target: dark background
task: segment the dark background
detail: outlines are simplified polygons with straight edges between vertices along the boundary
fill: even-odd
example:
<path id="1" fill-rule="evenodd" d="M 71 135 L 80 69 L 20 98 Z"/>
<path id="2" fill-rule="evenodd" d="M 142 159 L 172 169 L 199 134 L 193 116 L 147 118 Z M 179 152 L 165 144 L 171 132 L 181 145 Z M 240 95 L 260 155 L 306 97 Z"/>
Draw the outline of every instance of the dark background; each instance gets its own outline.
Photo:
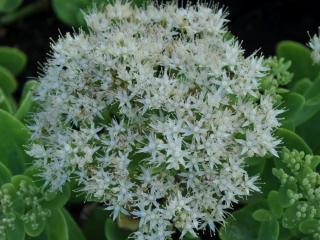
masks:
<path id="1" fill-rule="evenodd" d="M 274 54 L 276 43 L 282 40 L 294 40 L 305 44 L 309 39 L 308 31 L 311 36 L 318 32 L 318 26 L 320 26 L 320 8 L 317 3 L 319 1 L 301 0 L 258 0 L 254 1 L 244 0 L 218 0 L 214 1 L 229 11 L 229 26 L 233 34 L 237 36 L 242 42 L 242 46 L 246 49 L 246 53 L 249 54 L 256 50 L 259 50 L 268 56 Z M 67 31 L 73 30 L 60 22 L 56 17 L 50 7 L 39 13 L 35 14 L 8 26 L 0 26 L 0 45 L 5 45 L 19 48 L 27 54 L 28 58 L 28 63 L 27 68 L 23 75 L 19 77 L 19 81 L 23 82 L 28 79 L 36 76 L 39 68 L 39 63 L 44 61 L 49 50 L 50 38 L 54 40 L 59 36 L 59 31 L 63 34 Z M 28 4 L 33 0 L 26 0 Z"/>

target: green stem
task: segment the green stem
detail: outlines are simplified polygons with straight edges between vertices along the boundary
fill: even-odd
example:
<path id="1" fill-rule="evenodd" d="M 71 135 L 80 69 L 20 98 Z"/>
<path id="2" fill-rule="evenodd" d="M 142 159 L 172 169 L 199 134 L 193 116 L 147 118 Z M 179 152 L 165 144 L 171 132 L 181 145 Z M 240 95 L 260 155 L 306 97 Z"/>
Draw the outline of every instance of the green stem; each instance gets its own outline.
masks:
<path id="1" fill-rule="evenodd" d="M 7 14 L 1 17 L 0 18 L 0 26 L 3 25 L 7 25 L 25 17 L 29 16 L 38 12 L 40 12 L 48 8 L 49 4 L 49 1 L 47 0 L 39 0 L 24 7 L 14 12 L 10 13 Z"/>

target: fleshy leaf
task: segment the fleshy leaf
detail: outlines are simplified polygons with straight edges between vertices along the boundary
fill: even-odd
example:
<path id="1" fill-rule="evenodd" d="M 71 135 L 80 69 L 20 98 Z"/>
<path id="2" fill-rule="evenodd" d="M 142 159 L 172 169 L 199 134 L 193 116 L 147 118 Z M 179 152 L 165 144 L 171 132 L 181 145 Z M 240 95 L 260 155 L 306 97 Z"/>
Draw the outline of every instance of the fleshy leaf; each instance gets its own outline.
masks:
<path id="1" fill-rule="evenodd" d="M 299 224 L 299 229 L 302 233 L 307 234 L 311 234 L 315 232 L 319 231 L 320 221 L 320 220 L 316 219 L 307 219 Z"/>
<path id="2" fill-rule="evenodd" d="M 316 78 L 320 71 L 319 66 L 313 64 L 311 57 L 311 51 L 303 45 L 299 43 L 292 41 L 282 41 L 277 45 L 276 52 L 278 57 L 286 59 L 291 61 L 291 65 L 289 69 L 294 74 L 293 79 L 289 86 L 293 86 L 299 80 L 304 78 L 308 78 L 312 80 Z"/>
<path id="3" fill-rule="evenodd" d="M 271 219 L 271 215 L 270 211 L 269 211 L 265 209 L 259 209 L 255 211 L 254 211 L 252 215 L 253 219 L 254 219 L 259 222 L 261 222 L 270 221 Z"/>
<path id="4" fill-rule="evenodd" d="M 279 224 L 277 220 L 273 219 L 269 220 L 271 221 L 266 221 L 262 222 L 260 227 L 259 230 L 258 236 L 258 240 L 278 240 L 279 234 Z"/>
<path id="5" fill-rule="evenodd" d="M 48 220 L 47 223 L 46 231 L 47 235 L 47 240 L 69 240 L 68 236 L 68 228 L 66 220 L 63 213 L 61 209 L 52 209 L 51 211 L 51 215 Z"/>
<path id="6" fill-rule="evenodd" d="M 315 115 L 312 118 L 296 128 L 296 132 L 304 139 L 315 153 L 318 148 L 320 148 L 320 143 L 319 139 L 320 133 L 320 112 Z"/>
<path id="7" fill-rule="evenodd" d="M 86 207 L 85 211 L 88 212 L 87 217 L 83 224 L 83 231 L 87 239 L 105 239 L 104 229 L 105 227 L 105 222 L 108 216 L 106 210 L 101 207 L 97 207 L 93 205 L 91 205 Z"/>
<path id="8" fill-rule="evenodd" d="M 27 93 L 27 94 L 21 103 L 21 104 L 18 109 L 16 113 L 15 112 L 15 117 L 20 120 L 22 121 L 26 116 L 29 111 L 30 111 L 32 104 L 32 97 L 30 92 Z"/>
<path id="9" fill-rule="evenodd" d="M 30 134 L 24 125 L 8 113 L 0 109 L 0 143 L 1 141 L 0 148 L 0 162 L 7 166 L 10 171 L 14 174 L 19 174 L 24 173 L 25 165 L 31 163 L 31 158 L 25 153 L 24 148 L 29 138 Z"/>
<path id="10" fill-rule="evenodd" d="M 55 197 L 51 198 L 53 199 L 47 202 L 45 202 L 42 204 L 44 207 L 51 208 L 60 208 L 64 206 L 69 199 L 71 194 L 70 188 L 69 184 L 65 184 L 65 185 L 62 190 L 62 191 L 55 193 Z"/>
<path id="11" fill-rule="evenodd" d="M 78 27 L 82 26 L 86 25 L 85 24 L 81 11 L 81 9 L 84 10 L 90 4 L 90 0 L 67 0 L 69 1 L 61 0 L 53 0 L 52 3 L 53 8 L 56 14 L 61 21 L 69 25 Z"/>
<path id="12" fill-rule="evenodd" d="M 5 165 L 0 162 L 0 186 L 6 183 L 10 182 L 11 178 L 11 176 L 12 176 L 10 171 Z"/>
<path id="13" fill-rule="evenodd" d="M 68 226 L 68 233 L 69 237 L 68 240 L 86 240 L 81 230 L 74 220 L 73 218 L 67 210 L 63 209 L 62 211 L 63 213 Z"/>
<path id="14" fill-rule="evenodd" d="M 2 66 L 9 70 L 15 76 L 21 73 L 25 67 L 27 60 L 27 58 L 25 54 L 19 50 L 15 48 L 5 47 L 0 47 L 0 66 Z"/>
<path id="15" fill-rule="evenodd" d="M 293 132 L 287 129 L 281 128 L 279 128 L 276 132 L 276 134 L 283 142 L 285 146 L 289 149 L 296 149 L 300 151 L 303 151 L 308 154 L 312 154 L 312 150 L 310 148 L 305 142 L 302 138 Z"/>
<path id="16" fill-rule="evenodd" d="M 292 91 L 293 91 L 302 95 L 306 95 L 305 94 L 308 90 L 309 89 L 312 87 L 313 83 L 310 79 L 306 78 L 304 78 L 300 80 L 296 82 L 297 83 L 293 86 Z"/>
<path id="17" fill-rule="evenodd" d="M 260 223 L 254 220 L 252 217 L 253 212 L 258 209 L 265 207 L 265 203 L 257 203 L 251 204 L 239 210 L 234 212 L 227 220 L 225 225 L 219 230 L 219 235 L 222 240 L 257 240 Z"/>
<path id="18" fill-rule="evenodd" d="M 34 213 L 34 216 L 36 216 L 36 221 L 37 225 L 35 228 L 32 222 L 26 222 L 24 223 L 24 227 L 26 234 L 32 237 L 36 237 L 40 235 L 44 230 L 46 226 L 46 221 L 39 216 L 38 214 Z"/>
<path id="19" fill-rule="evenodd" d="M 0 109 L 1 109 L 7 112 L 12 113 L 13 109 L 12 111 L 12 107 L 9 100 L 0 87 Z"/>
<path id="20" fill-rule="evenodd" d="M 20 6 L 22 2 L 22 0 L 0 0 L 0 12 L 10 12 L 14 10 Z"/>
<path id="21" fill-rule="evenodd" d="M 292 92 L 287 94 L 283 96 L 284 103 L 284 107 L 286 111 L 279 117 L 281 117 L 285 119 L 287 121 L 292 119 L 294 121 L 296 114 L 300 111 L 301 111 L 305 103 L 305 98 L 301 95 L 297 93 Z"/>
<path id="22" fill-rule="evenodd" d="M 275 191 L 270 191 L 267 199 L 268 205 L 271 211 L 273 216 L 276 218 L 280 218 L 282 216 L 283 210 L 282 205 L 281 207 L 279 192 Z"/>
<path id="23" fill-rule="evenodd" d="M 115 222 L 111 219 L 107 219 L 105 223 L 105 230 L 104 230 L 107 240 L 127 240 L 128 236 L 129 236 L 130 232 L 124 230 L 119 228 L 116 222 Z"/>
<path id="24" fill-rule="evenodd" d="M 0 87 L 7 95 L 11 94 L 16 90 L 17 86 L 17 82 L 15 78 L 11 72 L 4 67 L 2 66 L 0 66 Z"/>
<path id="25" fill-rule="evenodd" d="M 17 219 L 14 223 L 14 229 L 7 232 L 7 239 L 5 240 L 24 240 L 25 238 L 25 234 L 24 225 L 22 221 Z"/>

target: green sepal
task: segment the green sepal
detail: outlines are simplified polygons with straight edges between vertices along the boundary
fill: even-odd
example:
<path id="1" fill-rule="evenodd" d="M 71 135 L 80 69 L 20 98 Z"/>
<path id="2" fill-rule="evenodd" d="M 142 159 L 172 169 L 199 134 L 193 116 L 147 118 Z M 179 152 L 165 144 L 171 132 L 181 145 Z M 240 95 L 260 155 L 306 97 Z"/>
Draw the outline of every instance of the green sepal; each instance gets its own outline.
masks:
<path id="1" fill-rule="evenodd" d="M 27 59 L 26 55 L 21 51 L 15 48 L 7 47 L 0 47 L 0 65 L 4 67 L 9 70 L 12 74 L 16 76 L 22 72 L 26 65 Z"/>

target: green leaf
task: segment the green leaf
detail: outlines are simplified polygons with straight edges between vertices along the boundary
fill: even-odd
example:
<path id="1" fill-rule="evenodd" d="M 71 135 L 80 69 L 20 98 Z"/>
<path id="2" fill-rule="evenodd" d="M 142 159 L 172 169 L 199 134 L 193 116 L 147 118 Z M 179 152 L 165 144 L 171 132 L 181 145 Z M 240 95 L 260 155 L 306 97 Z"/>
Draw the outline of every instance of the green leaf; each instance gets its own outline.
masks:
<path id="1" fill-rule="evenodd" d="M 246 170 L 249 174 L 251 176 L 260 175 L 263 171 L 265 166 L 266 160 L 266 158 L 258 157 L 250 157 L 245 159 Z"/>
<path id="2" fill-rule="evenodd" d="M 12 113 L 13 111 L 11 104 L 8 98 L 7 97 L 3 92 L 1 88 L 0 89 L 0 109 L 1 109 L 7 112 Z"/>
<path id="3" fill-rule="evenodd" d="M 7 232 L 7 239 L 5 240 L 24 240 L 25 238 L 25 234 L 24 225 L 22 221 L 18 219 L 14 222 L 14 229 Z"/>
<path id="4" fill-rule="evenodd" d="M 200 238 L 198 237 L 196 237 L 189 233 L 187 233 L 183 238 L 183 240 L 200 240 Z"/>
<path id="5" fill-rule="evenodd" d="M 62 211 L 66 220 L 68 228 L 68 236 L 69 236 L 68 240 L 85 240 L 85 238 L 81 230 L 74 220 L 72 216 L 70 214 L 66 209 L 62 209 Z"/>
<path id="6" fill-rule="evenodd" d="M 273 219 L 269 220 L 271 221 L 266 221 L 262 222 L 260 227 L 259 230 L 258 236 L 258 240 L 278 240 L 279 234 L 279 224 L 277 220 Z"/>
<path id="7" fill-rule="evenodd" d="M 65 184 L 62 190 L 63 191 L 56 192 L 55 195 L 52 200 L 45 202 L 43 202 L 42 206 L 49 208 L 61 208 L 66 204 L 69 199 L 71 195 L 70 187 L 69 184 Z"/>
<path id="8" fill-rule="evenodd" d="M 0 65 L 4 67 L 10 71 L 15 76 L 21 73 L 25 67 L 27 60 L 27 58 L 25 54 L 19 50 L 15 48 L 5 47 L 0 47 Z"/>
<path id="9" fill-rule="evenodd" d="M 101 207 L 97 207 L 93 205 L 89 205 L 84 209 L 87 213 L 87 217 L 83 224 L 83 231 L 85 235 L 88 240 L 93 239 L 105 239 L 104 229 L 106 220 L 108 215 L 107 216 L 107 211 Z"/>
<path id="10" fill-rule="evenodd" d="M 26 97 L 29 92 L 34 90 L 38 85 L 38 82 L 34 80 L 31 80 L 27 81 L 24 85 L 22 92 L 21 97 L 22 100 Z"/>
<path id="11" fill-rule="evenodd" d="M 255 211 L 254 211 L 252 215 L 253 219 L 259 222 L 261 222 L 270 221 L 272 217 L 270 211 L 269 211 L 265 209 L 259 209 Z"/>
<path id="12" fill-rule="evenodd" d="M 25 169 L 25 165 L 31 163 L 31 158 L 26 154 L 24 150 L 25 146 L 29 140 L 30 134 L 26 127 L 20 122 L 8 113 L 0 109 L 0 153 L 0 161 L 14 174 L 19 174 L 23 173 Z"/>
<path id="13" fill-rule="evenodd" d="M 67 0 L 69 1 L 61 0 L 52 0 L 52 6 L 56 14 L 61 21 L 71 26 L 80 27 L 85 25 L 85 23 L 81 12 L 81 8 L 83 10 L 85 9 L 89 6 L 90 2 L 89 0 Z"/>
<path id="14" fill-rule="evenodd" d="M 15 116 L 18 120 L 23 121 L 27 115 L 30 111 L 32 106 L 32 97 L 31 92 L 28 92 L 27 94 L 21 103 L 21 104 L 18 109 L 16 113 L 15 112 Z"/>
<path id="15" fill-rule="evenodd" d="M 281 128 L 280 128 L 276 131 L 276 135 L 281 139 L 282 139 L 283 143 L 287 148 L 291 150 L 295 149 L 299 151 L 303 151 L 307 154 L 312 154 L 312 150 L 310 148 L 305 142 L 302 138 L 293 132 L 287 129 Z"/>
<path id="16" fill-rule="evenodd" d="M 10 182 L 11 178 L 11 176 L 12 176 L 10 171 L 5 165 L 0 162 L 0 186 L 6 183 Z"/>
<path id="17" fill-rule="evenodd" d="M 26 234 L 32 237 L 36 237 L 41 235 L 41 233 L 43 233 L 46 226 L 46 222 L 42 217 L 37 214 L 36 210 L 33 210 L 34 217 L 35 215 L 36 217 L 36 221 L 37 225 L 36 228 L 32 222 L 26 222 L 24 223 L 24 227 Z"/>
<path id="18" fill-rule="evenodd" d="M 299 224 L 299 229 L 302 233 L 307 234 L 311 234 L 319 231 L 320 221 L 320 220 L 316 219 L 307 219 Z"/>
<path id="19" fill-rule="evenodd" d="M 47 222 L 46 232 L 47 234 L 48 240 L 69 240 L 68 235 L 68 228 L 66 220 L 63 213 L 61 209 L 52 209 L 51 211 L 51 215 Z"/>
<path id="20" fill-rule="evenodd" d="M 104 230 L 107 240 L 127 240 L 128 236 L 129 236 L 130 232 L 119 228 L 116 222 L 115 222 L 111 219 L 107 219 L 105 223 L 105 230 Z"/>
<path id="21" fill-rule="evenodd" d="M 254 203 L 247 206 L 239 210 L 234 212 L 231 216 L 227 218 L 226 223 L 220 230 L 219 233 L 221 240 L 257 240 L 258 236 L 258 231 L 260 224 L 251 217 L 254 211 L 261 208 L 265 207 L 265 203 L 261 202 L 257 202 L 259 203 Z"/>
<path id="22" fill-rule="evenodd" d="M 34 184 L 31 178 L 27 176 L 23 175 L 16 175 L 11 178 L 11 182 L 13 185 L 17 190 L 19 189 L 22 182 L 27 183 L 25 184 L 30 185 L 34 186 Z"/>
<path id="23" fill-rule="evenodd" d="M 0 0 L 0 12 L 11 12 L 20 6 L 22 2 L 22 0 Z"/>
<path id="24" fill-rule="evenodd" d="M 281 114 L 280 118 L 284 118 L 287 121 L 294 120 L 298 112 L 301 111 L 305 103 L 305 98 L 301 95 L 297 93 L 291 92 L 292 93 L 285 94 L 283 98 L 284 102 L 284 107 L 286 111 L 282 114 Z"/>
<path id="25" fill-rule="evenodd" d="M 1 66 L 0 67 L 0 88 L 8 95 L 12 94 L 16 89 L 17 87 L 17 82 L 15 78 L 11 72 L 5 68 Z M 0 61 L 1 63 L 1 59 Z"/>
<path id="26" fill-rule="evenodd" d="M 319 66 L 313 64 L 311 57 L 311 51 L 303 45 L 299 43 L 292 41 L 282 41 L 277 45 L 276 49 L 276 53 L 279 58 L 283 57 L 285 59 L 291 61 L 291 65 L 289 69 L 290 72 L 294 73 L 293 79 L 289 86 L 293 86 L 299 80 L 304 78 L 315 79 L 318 74 L 319 74 L 320 70 Z"/>
<path id="27" fill-rule="evenodd" d="M 296 82 L 297 83 L 293 86 L 292 91 L 293 91 L 302 95 L 306 95 L 305 94 L 308 90 L 309 89 L 312 87 L 313 83 L 313 82 L 309 80 L 311 79 L 305 78 L 302 79 Z"/>
<path id="28" fill-rule="evenodd" d="M 310 99 L 314 97 L 319 95 L 320 93 L 320 76 L 319 74 L 314 81 L 311 87 L 307 89 L 304 95 L 305 95 L 306 99 Z M 320 72 L 318 73 L 320 74 Z"/>
<path id="29" fill-rule="evenodd" d="M 319 139 L 320 133 L 320 112 L 319 112 L 310 119 L 301 125 L 296 128 L 296 132 L 302 137 L 314 152 L 316 153 L 317 149 L 320 148 L 320 143 Z"/>
<path id="30" fill-rule="evenodd" d="M 279 218 L 282 216 L 283 210 L 282 206 L 281 205 L 280 199 L 279 192 L 273 190 L 269 192 L 267 200 L 268 204 L 269 207 L 271 211 L 273 216 L 278 219 Z"/>
<path id="31" fill-rule="evenodd" d="M 22 214 L 24 211 L 24 204 L 21 200 L 17 194 L 17 191 L 15 187 L 14 187 L 12 183 L 6 183 L 1 186 L 1 189 L 5 194 L 10 196 L 11 200 L 12 206 L 15 212 Z"/>

